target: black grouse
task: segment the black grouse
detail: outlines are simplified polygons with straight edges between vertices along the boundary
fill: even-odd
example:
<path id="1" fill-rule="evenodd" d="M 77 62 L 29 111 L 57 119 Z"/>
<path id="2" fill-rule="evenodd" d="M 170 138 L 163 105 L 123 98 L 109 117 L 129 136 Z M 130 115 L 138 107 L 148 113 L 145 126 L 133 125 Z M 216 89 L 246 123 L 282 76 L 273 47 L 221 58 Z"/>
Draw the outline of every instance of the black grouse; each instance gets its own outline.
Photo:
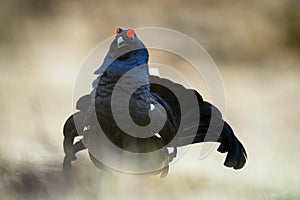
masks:
<path id="1" fill-rule="evenodd" d="M 133 29 L 124 30 L 118 27 L 117 32 L 103 63 L 94 73 L 99 76 L 93 83 L 93 89 L 91 93 L 80 98 L 76 107 L 79 111 L 69 117 L 64 126 L 64 146 L 65 156 L 63 168 L 66 172 L 71 166 L 71 161 L 75 160 L 77 152 L 87 148 L 84 144 L 88 143 L 90 135 L 95 134 L 99 131 L 96 124 L 99 124 L 106 137 L 118 148 L 135 153 L 146 153 L 161 150 L 161 162 L 166 162 L 163 168 L 156 171 L 164 177 L 168 171 L 168 164 L 176 155 L 176 148 L 185 145 L 207 141 L 212 141 L 221 143 L 217 151 L 227 154 L 224 165 L 236 169 L 242 168 L 245 164 L 247 156 L 245 149 L 227 122 L 223 121 L 220 111 L 213 105 L 203 100 L 200 94 L 195 90 L 185 88 L 181 85 L 160 77 L 149 75 L 148 62 L 149 55 L 147 49 L 143 43 L 137 36 Z M 101 168 L 105 167 L 105 163 L 101 163 L 91 152 L 90 157 L 96 166 Z M 74 144 L 74 138 L 83 134 L 83 139 Z M 128 124 L 128 120 L 132 122 L 135 126 Z M 172 152 L 168 152 L 168 148 L 173 148 Z M 143 133 L 137 126 L 143 128 Z"/>

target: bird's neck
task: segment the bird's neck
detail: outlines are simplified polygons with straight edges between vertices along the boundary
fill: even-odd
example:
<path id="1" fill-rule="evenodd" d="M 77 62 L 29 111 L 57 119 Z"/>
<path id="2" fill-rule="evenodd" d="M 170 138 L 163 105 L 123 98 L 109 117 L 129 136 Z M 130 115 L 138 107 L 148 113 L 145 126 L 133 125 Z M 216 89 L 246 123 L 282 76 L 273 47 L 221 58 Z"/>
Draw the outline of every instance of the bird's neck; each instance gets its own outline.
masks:
<path id="1" fill-rule="evenodd" d="M 142 66 L 138 66 L 128 71 L 124 74 L 113 73 L 110 71 L 105 71 L 101 77 L 100 77 L 96 88 L 94 88 L 95 100 L 95 105 L 102 113 L 101 115 L 107 118 L 107 113 L 110 117 L 110 109 L 114 108 L 113 109 L 122 116 L 129 110 L 130 115 L 135 123 L 142 126 L 150 123 L 149 112 L 151 103 L 150 94 L 149 74 L 147 64 Z M 108 109 L 108 112 L 103 112 Z"/>
<path id="2" fill-rule="evenodd" d="M 144 64 L 140 65 L 141 64 L 132 60 L 116 60 L 110 65 L 98 79 L 98 82 L 96 88 L 97 94 L 102 98 L 111 98 L 112 94 L 116 92 L 121 95 L 131 95 L 131 100 L 137 99 L 141 103 L 140 106 L 149 107 L 150 105 L 150 93 L 149 74 L 148 65 Z"/>

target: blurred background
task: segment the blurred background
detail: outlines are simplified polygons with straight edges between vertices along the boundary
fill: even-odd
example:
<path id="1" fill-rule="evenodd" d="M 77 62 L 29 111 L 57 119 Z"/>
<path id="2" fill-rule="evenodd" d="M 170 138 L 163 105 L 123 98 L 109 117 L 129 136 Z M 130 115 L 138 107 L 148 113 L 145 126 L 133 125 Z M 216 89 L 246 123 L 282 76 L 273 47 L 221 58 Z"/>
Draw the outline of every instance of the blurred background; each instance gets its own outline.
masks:
<path id="1" fill-rule="evenodd" d="M 0 151 L 0 199 L 109 199 L 281 199 L 300 199 L 300 166 L 299 145 L 300 95 L 299 91 L 300 79 L 300 1 L 296 0 L 233 1 L 225 0 L 134 1 L 59 0 L 12 0 L 8 1 L 0 0 L 0 105 L 1 109 L 0 122 L 1 130 Z M 193 147 L 179 160 L 173 164 L 167 178 L 161 180 L 157 177 L 146 177 L 122 174 L 116 175 L 104 174 L 93 167 L 85 152 L 80 153 L 78 160 L 74 165 L 78 172 L 75 187 L 69 188 L 61 173 L 61 166 L 63 157 L 62 140 L 62 128 L 66 119 L 73 111 L 73 88 L 82 62 L 91 50 L 102 41 L 114 34 L 116 27 L 162 27 L 177 30 L 195 39 L 205 48 L 217 64 L 224 82 L 226 97 L 226 108 L 225 119 L 231 123 L 238 137 L 246 147 L 249 157 L 247 164 L 242 170 L 236 171 L 223 166 L 224 156 L 214 150 L 204 161 L 199 159 L 201 144 Z M 200 91 L 208 99 L 205 91 Z M 166 57 L 161 56 L 162 63 Z"/>

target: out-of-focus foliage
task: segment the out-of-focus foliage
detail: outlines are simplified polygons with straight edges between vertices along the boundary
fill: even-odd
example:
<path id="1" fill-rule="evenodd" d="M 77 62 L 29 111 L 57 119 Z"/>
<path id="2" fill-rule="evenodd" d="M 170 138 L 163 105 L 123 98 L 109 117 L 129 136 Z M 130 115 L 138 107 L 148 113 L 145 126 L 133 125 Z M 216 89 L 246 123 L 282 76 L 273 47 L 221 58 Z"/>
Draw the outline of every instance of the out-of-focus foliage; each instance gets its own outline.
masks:
<path id="1" fill-rule="evenodd" d="M 285 9 L 286 23 L 286 30 L 287 36 L 286 36 L 288 44 L 297 48 L 300 49 L 300 11 L 299 13 L 300 7 L 300 1 L 294 0 L 288 0 L 286 3 Z"/>
<path id="2" fill-rule="evenodd" d="M 40 28 L 39 23 L 53 23 L 68 19 L 78 24 L 83 23 L 89 33 L 89 37 L 90 42 L 95 42 L 109 35 L 114 28 L 120 25 L 128 27 L 160 26 L 174 29 L 180 31 L 189 35 L 204 45 L 215 58 L 225 61 L 250 61 L 254 59 L 262 59 L 273 56 L 283 49 L 283 51 L 291 47 L 299 47 L 299 7 L 299 1 L 295 0 L 280 1 L 278 0 L 273 1 L 269 0 L 261 1 L 256 0 L 252 1 L 209 1 L 205 0 L 197 1 L 190 0 L 168 1 L 157 2 L 153 1 L 144 2 L 133 0 L 129 0 L 125 2 L 114 1 L 100 1 L 92 0 L 84 1 L 80 0 L 76 1 L 51 1 L 43 0 L 39 1 L 31 0 L 22 0 L 1 1 L 0 41 L 5 42 L 18 42 L 26 40 L 26 30 L 29 28 Z M 56 29 L 49 29 L 49 31 L 55 33 Z M 79 17 L 82 22 L 76 21 Z M 31 24 L 36 24 L 36 27 L 32 27 Z M 69 26 L 66 22 L 63 26 Z"/>

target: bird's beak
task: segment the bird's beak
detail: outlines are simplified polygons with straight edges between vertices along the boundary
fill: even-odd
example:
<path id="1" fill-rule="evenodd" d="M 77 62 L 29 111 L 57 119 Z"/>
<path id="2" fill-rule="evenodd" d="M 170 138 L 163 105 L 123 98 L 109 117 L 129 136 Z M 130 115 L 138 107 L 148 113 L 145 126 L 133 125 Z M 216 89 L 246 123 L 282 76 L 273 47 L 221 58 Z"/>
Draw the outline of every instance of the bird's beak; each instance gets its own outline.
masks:
<path id="1" fill-rule="evenodd" d="M 125 45 L 125 42 L 123 38 L 121 37 L 119 37 L 117 41 L 118 48 L 119 48 Z"/>

